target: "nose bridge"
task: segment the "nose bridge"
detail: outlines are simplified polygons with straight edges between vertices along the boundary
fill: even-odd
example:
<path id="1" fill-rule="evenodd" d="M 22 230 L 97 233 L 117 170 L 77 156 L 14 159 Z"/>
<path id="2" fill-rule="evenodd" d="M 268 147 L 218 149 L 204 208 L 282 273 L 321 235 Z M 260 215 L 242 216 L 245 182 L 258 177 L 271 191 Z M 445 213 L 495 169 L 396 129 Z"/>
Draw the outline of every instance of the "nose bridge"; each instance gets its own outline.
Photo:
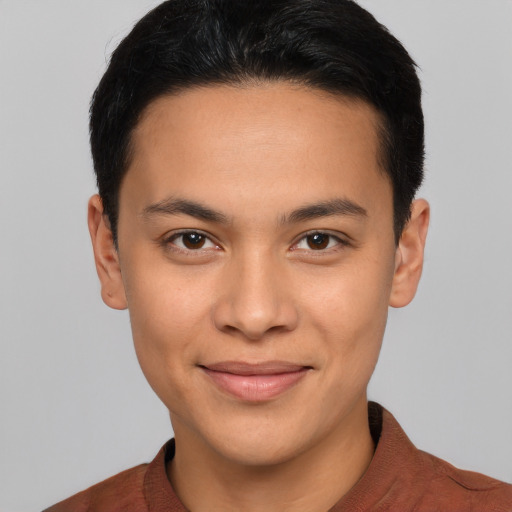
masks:
<path id="1" fill-rule="evenodd" d="M 293 303 L 292 296 L 287 292 L 286 281 L 286 262 L 268 250 L 256 250 L 251 250 L 244 251 L 231 261 L 226 270 L 225 283 L 230 282 L 215 309 L 215 321 L 217 328 L 226 331 L 238 331 L 251 340 L 258 340 L 271 330 L 279 330 L 286 331 L 294 329 L 298 320 L 296 308 Z"/>

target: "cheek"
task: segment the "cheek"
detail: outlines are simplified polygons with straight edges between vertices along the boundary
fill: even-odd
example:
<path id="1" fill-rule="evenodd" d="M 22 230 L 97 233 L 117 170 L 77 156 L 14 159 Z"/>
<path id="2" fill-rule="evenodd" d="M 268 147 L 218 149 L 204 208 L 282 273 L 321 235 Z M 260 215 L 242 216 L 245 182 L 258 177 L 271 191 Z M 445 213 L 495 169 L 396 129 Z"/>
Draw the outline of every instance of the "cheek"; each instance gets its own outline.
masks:
<path id="1" fill-rule="evenodd" d="M 150 272 L 144 265 L 138 264 L 135 268 L 146 268 L 144 272 L 133 271 L 128 267 L 124 274 L 124 278 L 135 350 L 141 367 L 148 381 L 160 398 L 166 402 L 165 396 L 169 387 L 176 388 L 196 359 L 197 341 L 205 337 L 205 326 L 210 316 L 208 298 L 211 294 L 205 293 L 202 279 L 192 279 L 184 273 L 175 273 L 171 274 L 167 265 L 153 266 Z"/>
<path id="2" fill-rule="evenodd" d="M 167 346 L 166 340 L 187 339 L 183 335 L 194 330 L 198 325 L 198 319 L 203 318 L 209 306 L 208 299 L 210 295 L 207 291 L 209 279 L 192 266 L 174 267 L 164 260 L 156 262 L 154 257 L 145 262 L 144 258 L 139 257 L 136 264 L 126 266 L 123 275 L 134 337 L 142 337 L 153 343 L 163 342 Z"/>
<path id="3" fill-rule="evenodd" d="M 343 365 L 346 372 L 355 373 L 367 366 L 371 374 L 379 353 L 387 319 L 389 297 L 393 274 L 393 263 L 391 258 L 381 259 L 372 259 L 368 258 L 349 268 L 337 268 L 328 276 L 320 294 L 310 301 L 311 317 L 315 330 L 321 332 L 327 346 L 333 364 Z"/>
<path id="4" fill-rule="evenodd" d="M 338 421 L 340 412 L 349 410 L 365 395 L 368 383 L 373 373 L 378 360 L 387 319 L 388 305 L 387 307 L 386 292 L 379 288 L 376 281 L 372 281 L 371 286 L 365 286 L 363 280 L 345 281 L 328 295 L 323 297 L 321 303 L 325 306 L 316 311 L 314 330 L 321 333 L 324 343 L 325 351 L 322 355 L 324 370 L 322 379 L 324 388 L 331 390 L 324 397 L 324 409 L 331 411 L 326 423 Z"/>

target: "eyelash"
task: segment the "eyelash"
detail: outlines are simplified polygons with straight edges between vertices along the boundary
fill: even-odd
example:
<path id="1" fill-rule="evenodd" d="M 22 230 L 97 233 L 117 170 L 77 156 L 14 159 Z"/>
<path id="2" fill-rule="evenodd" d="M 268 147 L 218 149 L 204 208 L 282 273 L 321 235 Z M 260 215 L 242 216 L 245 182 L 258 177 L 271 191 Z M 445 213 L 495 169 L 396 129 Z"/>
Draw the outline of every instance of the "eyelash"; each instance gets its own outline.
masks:
<path id="1" fill-rule="evenodd" d="M 214 249 L 216 250 L 220 248 L 220 244 L 214 241 L 211 235 L 199 230 L 182 230 L 184 231 L 175 232 L 168 236 L 162 239 L 161 243 L 165 248 L 175 252 L 189 256 L 195 256 L 204 255 L 204 252 Z M 292 244 L 291 251 L 306 251 L 318 255 L 339 251 L 351 244 L 348 241 L 327 231 L 322 231 L 317 230 L 303 233 L 298 240 Z M 202 237 L 213 245 L 213 247 L 193 249 L 178 246 L 173 242 L 186 235 L 198 235 Z M 316 235 L 329 237 L 328 243 L 327 247 L 318 249 L 304 249 L 298 248 L 299 244 L 304 241 L 307 243 L 307 239 Z M 332 248 L 328 245 L 335 240 L 335 244 Z"/>
<path id="2" fill-rule="evenodd" d="M 168 250 L 189 256 L 193 256 L 204 255 L 205 250 L 217 249 L 221 246 L 214 241 L 211 235 L 199 230 L 182 230 L 184 231 L 175 232 L 165 237 L 161 240 L 161 244 Z M 174 242 L 181 237 L 186 235 L 198 235 L 204 238 L 206 241 L 211 243 L 215 247 L 210 247 L 206 249 L 198 248 L 200 249 L 189 249 L 185 247 L 179 247 Z"/>
<path id="3" fill-rule="evenodd" d="M 314 231 L 307 232 L 300 236 L 297 242 L 292 245 L 292 250 L 304 250 L 318 255 L 327 253 L 335 252 L 341 250 L 345 247 L 349 246 L 350 244 L 347 240 L 331 233 L 327 231 L 314 230 Z M 328 247 L 320 249 L 298 249 L 297 246 L 303 241 L 307 241 L 308 237 L 312 237 L 316 235 L 325 236 L 329 238 L 329 243 L 334 240 L 337 243 L 332 247 Z"/>

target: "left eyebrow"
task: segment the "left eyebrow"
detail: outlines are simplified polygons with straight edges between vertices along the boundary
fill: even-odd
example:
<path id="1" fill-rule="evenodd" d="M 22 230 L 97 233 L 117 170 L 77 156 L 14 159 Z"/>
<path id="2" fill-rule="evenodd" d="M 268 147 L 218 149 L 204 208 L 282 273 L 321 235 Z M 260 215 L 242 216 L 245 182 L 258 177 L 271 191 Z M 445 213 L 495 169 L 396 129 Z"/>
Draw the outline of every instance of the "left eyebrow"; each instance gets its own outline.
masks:
<path id="1" fill-rule="evenodd" d="M 201 220 L 223 224 L 229 223 L 227 216 L 206 206 L 194 201 L 176 198 L 170 198 L 148 206 L 142 211 L 141 216 L 148 220 L 154 216 L 165 215 L 187 215 Z"/>
<path id="2" fill-rule="evenodd" d="M 350 200 L 341 198 L 334 199 L 301 207 L 282 217 L 282 224 L 291 224 L 319 218 L 339 215 L 346 216 L 367 217 L 368 214 L 366 209 Z"/>

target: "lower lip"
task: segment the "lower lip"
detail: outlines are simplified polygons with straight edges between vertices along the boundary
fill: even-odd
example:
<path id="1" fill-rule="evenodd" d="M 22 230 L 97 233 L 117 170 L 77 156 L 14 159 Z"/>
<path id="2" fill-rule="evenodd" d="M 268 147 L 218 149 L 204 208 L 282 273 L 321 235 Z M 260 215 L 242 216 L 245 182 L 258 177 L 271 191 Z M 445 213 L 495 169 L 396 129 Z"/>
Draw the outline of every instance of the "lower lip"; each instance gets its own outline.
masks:
<path id="1" fill-rule="evenodd" d="M 260 402 L 272 399 L 280 395 L 297 384 L 300 380 L 304 378 L 308 370 L 307 368 L 292 372 L 267 375 L 240 375 L 210 370 L 207 368 L 202 368 L 205 373 L 209 376 L 220 389 L 237 398 L 251 402 Z"/>

